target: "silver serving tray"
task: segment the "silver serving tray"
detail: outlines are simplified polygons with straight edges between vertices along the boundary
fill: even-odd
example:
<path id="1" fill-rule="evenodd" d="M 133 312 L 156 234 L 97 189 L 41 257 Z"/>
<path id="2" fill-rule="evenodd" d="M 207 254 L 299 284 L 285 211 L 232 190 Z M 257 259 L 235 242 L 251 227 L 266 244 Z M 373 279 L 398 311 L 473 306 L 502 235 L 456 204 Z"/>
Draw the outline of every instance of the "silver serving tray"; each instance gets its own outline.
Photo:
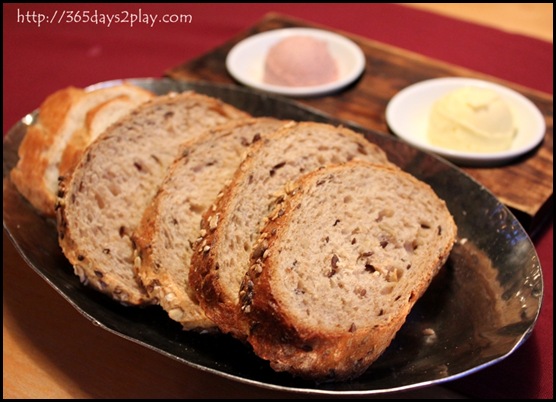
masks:
<path id="1" fill-rule="evenodd" d="M 298 379 L 286 373 L 276 373 L 247 346 L 227 335 L 186 332 L 159 307 L 126 307 L 81 284 L 58 246 L 55 222 L 41 218 L 19 194 L 9 179 L 9 172 L 17 162 L 17 149 L 37 111 L 32 112 L 13 127 L 4 138 L 3 153 L 3 225 L 15 246 L 26 262 L 84 316 L 95 324 L 113 333 L 192 367 L 244 383 L 271 389 L 317 395 L 371 395 L 411 390 L 460 378 L 501 361 L 517 349 L 531 334 L 541 308 L 543 285 L 541 266 L 531 240 L 514 215 L 486 189 L 456 167 L 440 158 L 416 149 L 392 136 L 371 131 L 345 121 L 341 121 L 287 99 L 236 86 L 197 82 L 184 82 L 165 79 L 133 79 L 126 80 L 160 94 L 192 90 L 218 98 L 256 116 L 273 116 L 279 118 L 342 124 L 357 131 L 383 148 L 393 163 L 431 185 L 440 197 L 444 199 L 458 226 L 460 238 L 444 268 L 415 306 L 401 330 L 385 353 L 359 378 L 348 382 L 318 384 Z M 96 84 L 93 88 L 118 84 L 120 80 Z"/>

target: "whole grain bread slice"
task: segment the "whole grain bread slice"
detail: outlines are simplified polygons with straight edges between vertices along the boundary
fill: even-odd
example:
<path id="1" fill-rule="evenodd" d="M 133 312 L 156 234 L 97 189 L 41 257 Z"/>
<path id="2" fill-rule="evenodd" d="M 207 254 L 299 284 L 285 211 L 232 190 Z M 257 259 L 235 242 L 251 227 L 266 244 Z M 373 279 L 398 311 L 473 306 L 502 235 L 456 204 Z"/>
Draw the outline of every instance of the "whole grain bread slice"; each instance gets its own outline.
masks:
<path id="1" fill-rule="evenodd" d="M 251 150 L 236 172 L 230 184 L 226 187 L 213 206 L 204 214 L 201 224 L 203 235 L 197 243 L 192 257 L 189 277 L 191 286 L 206 315 L 215 322 L 222 332 L 229 333 L 241 339 L 245 336 L 246 329 L 241 327 L 235 317 L 239 301 L 238 294 L 241 281 L 249 266 L 249 257 L 263 220 L 268 211 L 275 192 L 280 190 L 285 184 L 310 171 L 328 164 L 357 159 L 389 164 L 383 150 L 352 130 L 323 123 L 307 122 L 297 122 L 281 129 L 253 145 Z"/>
<path id="2" fill-rule="evenodd" d="M 110 127 L 89 146 L 70 177 L 61 177 L 57 213 L 59 242 L 65 255 L 73 266 L 81 281 L 125 304 L 143 304 L 152 302 L 136 277 L 133 266 L 133 251 L 131 235 L 139 223 L 145 209 L 155 194 L 169 166 L 178 155 L 181 143 L 197 137 L 210 128 L 233 119 L 248 117 L 246 113 L 211 97 L 191 92 L 156 97 L 144 104 Z"/>
<path id="3" fill-rule="evenodd" d="M 145 211 L 141 223 L 132 236 L 135 247 L 135 269 L 148 294 L 160 304 L 172 319 L 180 323 L 185 330 L 214 330 L 215 324 L 205 316 L 189 286 L 189 267 L 194 243 L 199 236 L 201 216 L 215 200 L 220 190 L 231 178 L 245 155 L 249 145 L 255 142 L 284 125 L 284 121 L 271 118 L 258 117 L 236 120 L 211 129 L 199 138 L 184 144 L 181 156 L 173 162 L 155 197 Z"/>
<path id="4" fill-rule="evenodd" d="M 414 304 L 423 294 L 448 257 L 457 235 L 457 227 L 446 205 L 428 185 L 399 169 L 361 162 L 350 162 L 342 165 L 330 166 L 306 175 L 291 187 L 290 195 L 282 197 L 258 239 L 251 258 L 251 266 L 241 286 L 241 318 L 249 324 L 248 341 L 257 355 L 269 361 L 273 369 L 320 382 L 351 379 L 360 375 L 383 353 L 405 321 Z"/>
<path id="5" fill-rule="evenodd" d="M 60 90 L 47 97 L 40 107 L 36 122 L 30 126 L 18 150 L 19 161 L 10 174 L 11 178 L 19 192 L 36 208 L 38 212 L 48 217 L 54 217 L 54 211 L 62 158 L 67 147 L 71 147 L 78 155 L 90 142 L 90 137 L 86 124 L 88 113 L 110 100 L 124 95 L 133 100 L 133 104 L 137 104 L 147 100 L 152 97 L 152 93 L 132 84 L 123 83 L 118 85 L 87 91 L 81 88 L 69 87 Z M 117 116 L 106 116 L 113 122 Z M 65 174 L 75 164 L 71 164 L 65 170 Z"/>

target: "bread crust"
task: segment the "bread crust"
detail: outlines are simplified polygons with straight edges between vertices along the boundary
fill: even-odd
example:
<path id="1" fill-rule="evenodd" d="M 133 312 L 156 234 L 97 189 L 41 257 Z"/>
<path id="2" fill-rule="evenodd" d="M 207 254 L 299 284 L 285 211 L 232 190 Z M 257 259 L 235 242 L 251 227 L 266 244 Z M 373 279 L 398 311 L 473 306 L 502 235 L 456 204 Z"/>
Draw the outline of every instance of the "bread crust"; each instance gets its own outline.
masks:
<path id="1" fill-rule="evenodd" d="M 359 376 L 385 351 L 405 321 L 414 304 L 422 295 L 445 262 L 456 239 L 457 228 L 443 201 L 437 198 L 432 190 L 404 172 L 385 166 L 371 165 L 364 162 L 353 161 L 341 166 L 330 166 L 304 176 L 293 186 L 290 194 L 279 199 L 276 207 L 263 229 L 251 256 L 251 265 L 241 285 L 240 296 L 241 300 L 238 317 L 249 327 L 248 341 L 258 356 L 269 361 L 275 371 L 286 371 L 296 376 L 320 382 L 349 380 Z M 284 275 L 280 261 L 285 253 L 282 242 L 298 208 L 311 197 L 310 193 L 328 174 L 339 175 L 350 169 L 364 169 L 389 171 L 393 178 L 401 176 L 422 187 L 421 191 L 430 193 L 426 196 L 435 199 L 443 214 L 442 240 L 438 242 L 439 250 L 431 250 L 431 257 L 423 268 L 412 267 L 423 270 L 419 280 L 412 284 L 410 293 L 406 297 L 407 301 L 397 305 L 386 321 L 373 322 L 371 317 L 365 326 L 359 322 L 336 329 L 315 326 L 297 318 L 284 301 L 284 295 L 277 290 L 285 285 L 276 279 Z M 312 232 L 308 228 L 307 236 L 318 237 L 321 233 Z M 329 298 L 333 294 L 321 293 L 318 297 Z M 313 315 L 317 313 L 314 306 L 307 306 Z M 344 215 L 338 211 L 339 219 L 343 219 Z M 311 267 L 298 266 L 299 270 Z M 285 280 L 292 287 L 297 285 Z"/>
<path id="2" fill-rule="evenodd" d="M 18 150 L 19 161 L 10 173 L 10 178 L 20 193 L 42 214 L 48 216 L 53 216 L 55 200 L 55 194 L 45 191 L 44 174 L 49 164 L 49 151 L 57 139 L 57 135 L 63 127 L 65 119 L 74 104 L 85 97 L 85 90 L 74 87 L 67 87 L 48 96 L 40 106 L 37 122 L 29 127 Z"/>

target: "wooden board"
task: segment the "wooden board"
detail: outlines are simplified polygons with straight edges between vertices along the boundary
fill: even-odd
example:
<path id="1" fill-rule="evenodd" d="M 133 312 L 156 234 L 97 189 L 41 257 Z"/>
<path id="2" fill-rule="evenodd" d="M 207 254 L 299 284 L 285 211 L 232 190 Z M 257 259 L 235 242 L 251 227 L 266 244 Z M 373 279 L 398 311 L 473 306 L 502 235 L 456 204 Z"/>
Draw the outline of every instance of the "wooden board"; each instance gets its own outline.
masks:
<path id="1" fill-rule="evenodd" d="M 209 53 L 167 70 L 164 75 L 174 79 L 197 80 L 221 83 L 235 83 L 225 68 L 225 59 L 230 49 L 242 39 L 260 32 L 287 27 L 311 27 L 331 30 L 346 36 L 358 44 L 366 55 L 366 68 L 362 77 L 346 89 L 328 96 L 296 99 L 301 103 L 316 108 L 337 118 L 356 123 L 366 128 L 393 135 L 387 126 L 385 118 L 385 109 L 391 98 L 402 89 L 417 82 L 433 78 L 452 76 L 476 78 L 499 83 L 518 91 L 535 103 L 545 117 L 547 128 L 546 136 L 541 146 L 523 157 L 504 166 L 484 168 L 466 167 L 461 168 L 488 189 L 512 210 L 527 230 L 533 235 L 548 220 L 552 218 L 553 170 L 553 96 L 502 80 L 361 37 L 271 12 L 253 26 Z"/>

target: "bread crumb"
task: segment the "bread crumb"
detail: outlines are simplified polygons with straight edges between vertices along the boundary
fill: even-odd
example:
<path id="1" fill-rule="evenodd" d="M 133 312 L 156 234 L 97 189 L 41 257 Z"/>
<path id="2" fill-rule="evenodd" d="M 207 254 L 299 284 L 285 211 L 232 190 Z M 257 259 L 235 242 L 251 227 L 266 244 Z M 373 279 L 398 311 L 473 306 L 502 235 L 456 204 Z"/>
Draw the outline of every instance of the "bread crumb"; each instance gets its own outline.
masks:
<path id="1" fill-rule="evenodd" d="M 435 331 L 431 328 L 427 328 L 423 330 L 422 333 L 424 336 L 424 343 L 427 345 L 431 345 L 437 341 L 437 336 Z"/>

